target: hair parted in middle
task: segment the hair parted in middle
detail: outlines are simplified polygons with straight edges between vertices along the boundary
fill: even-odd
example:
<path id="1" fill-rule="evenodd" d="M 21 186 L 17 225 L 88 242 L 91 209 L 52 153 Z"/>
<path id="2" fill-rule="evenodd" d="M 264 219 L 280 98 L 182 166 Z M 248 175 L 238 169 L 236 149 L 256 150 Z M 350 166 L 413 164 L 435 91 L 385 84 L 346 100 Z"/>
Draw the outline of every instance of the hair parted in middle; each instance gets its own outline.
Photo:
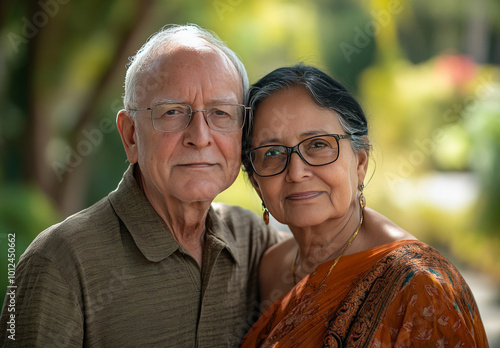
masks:
<path id="1" fill-rule="evenodd" d="M 341 84 L 322 71 L 314 67 L 300 63 L 294 66 L 278 68 L 265 76 L 251 86 L 247 99 L 247 104 L 252 110 L 244 125 L 242 137 L 242 162 L 244 170 L 251 176 L 253 171 L 247 153 L 251 148 L 253 125 L 253 119 L 261 103 L 272 95 L 279 91 L 299 86 L 304 86 L 316 104 L 320 107 L 332 110 L 338 115 L 340 124 L 345 132 L 351 135 L 351 143 L 355 152 L 369 148 L 367 119 L 360 105 L 349 91 Z"/>

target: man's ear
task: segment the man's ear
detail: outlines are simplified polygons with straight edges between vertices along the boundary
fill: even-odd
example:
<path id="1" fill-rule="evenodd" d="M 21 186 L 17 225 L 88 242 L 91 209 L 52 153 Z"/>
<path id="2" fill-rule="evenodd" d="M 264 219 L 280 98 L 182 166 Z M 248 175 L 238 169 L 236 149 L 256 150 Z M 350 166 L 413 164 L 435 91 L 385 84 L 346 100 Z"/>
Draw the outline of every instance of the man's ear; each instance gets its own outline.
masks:
<path id="1" fill-rule="evenodd" d="M 135 122 L 133 118 L 128 114 L 126 110 L 123 109 L 118 112 L 116 122 L 118 130 L 120 134 L 123 145 L 126 152 L 127 158 L 130 163 L 134 163 L 138 162 L 138 155 L 137 142 L 135 128 Z"/>

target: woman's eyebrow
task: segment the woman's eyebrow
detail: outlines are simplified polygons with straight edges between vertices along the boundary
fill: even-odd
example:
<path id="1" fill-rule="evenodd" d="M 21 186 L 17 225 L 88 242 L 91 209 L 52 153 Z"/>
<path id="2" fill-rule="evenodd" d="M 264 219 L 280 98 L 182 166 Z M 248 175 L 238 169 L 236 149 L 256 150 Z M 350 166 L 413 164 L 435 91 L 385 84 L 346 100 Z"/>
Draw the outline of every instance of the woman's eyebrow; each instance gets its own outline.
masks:
<path id="1" fill-rule="evenodd" d="M 305 139 L 305 138 L 318 135 L 331 134 L 330 132 L 320 129 L 316 130 L 312 130 L 304 132 L 300 134 L 300 138 Z M 262 140 L 258 143 L 258 146 L 263 146 L 269 144 L 283 144 L 283 141 L 276 137 L 272 137 L 274 138 L 266 138 Z"/>
<path id="2" fill-rule="evenodd" d="M 318 135 L 331 134 L 331 132 L 328 132 L 322 129 L 317 129 L 319 130 L 312 130 L 301 133 L 301 137 L 305 137 Z"/>
<path id="3" fill-rule="evenodd" d="M 269 138 L 261 140 L 258 144 L 258 146 L 262 146 L 268 144 L 280 144 L 280 140 L 277 138 Z"/>

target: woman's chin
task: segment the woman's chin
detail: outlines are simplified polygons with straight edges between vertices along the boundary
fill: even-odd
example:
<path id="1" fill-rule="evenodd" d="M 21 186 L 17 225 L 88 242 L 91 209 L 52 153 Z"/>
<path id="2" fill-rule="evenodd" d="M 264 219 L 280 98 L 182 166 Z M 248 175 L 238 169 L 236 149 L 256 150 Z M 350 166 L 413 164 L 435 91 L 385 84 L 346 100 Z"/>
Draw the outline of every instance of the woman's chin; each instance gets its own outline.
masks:
<path id="1" fill-rule="evenodd" d="M 310 216 L 306 218 L 298 216 L 288 219 L 283 219 L 287 222 L 280 222 L 287 225 L 291 228 L 309 228 L 323 224 L 326 220 L 326 219 L 319 217 L 316 218 L 312 216 Z"/>

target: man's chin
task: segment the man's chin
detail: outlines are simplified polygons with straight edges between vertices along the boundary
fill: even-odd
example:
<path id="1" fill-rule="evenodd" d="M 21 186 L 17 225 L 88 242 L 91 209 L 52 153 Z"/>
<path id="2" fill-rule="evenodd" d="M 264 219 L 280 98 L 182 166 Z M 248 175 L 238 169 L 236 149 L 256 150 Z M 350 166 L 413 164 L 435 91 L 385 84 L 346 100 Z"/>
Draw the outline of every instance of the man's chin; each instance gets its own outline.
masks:
<path id="1" fill-rule="evenodd" d="M 195 184 L 186 184 L 183 190 L 181 187 L 179 194 L 183 201 L 188 202 L 212 202 L 216 196 L 226 189 L 226 186 L 212 185 L 200 185 L 200 183 Z"/>

